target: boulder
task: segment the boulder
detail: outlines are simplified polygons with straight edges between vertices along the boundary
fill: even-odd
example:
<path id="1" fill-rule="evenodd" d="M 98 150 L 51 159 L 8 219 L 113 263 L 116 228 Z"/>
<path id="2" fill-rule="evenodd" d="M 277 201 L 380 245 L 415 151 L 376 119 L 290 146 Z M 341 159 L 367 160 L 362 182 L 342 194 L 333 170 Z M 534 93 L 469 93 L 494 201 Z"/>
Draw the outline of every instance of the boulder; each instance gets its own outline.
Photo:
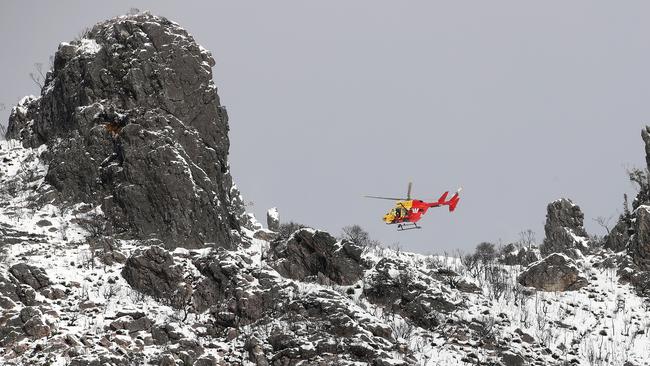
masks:
<path id="1" fill-rule="evenodd" d="M 38 267 L 26 264 L 27 263 L 21 263 L 14 265 L 10 268 L 9 272 L 21 283 L 28 285 L 34 289 L 37 290 L 41 289 L 50 285 L 51 282 L 44 270 Z"/>
<path id="2" fill-rule="evenodd" d="M 270 242 L 274 240 L 278 237 L 278 233 L 270 230 L 268 229 L 260 229 L 256 231 L 255 231 L 253 235 L 253 238 Z"/>
<path id="3" fill-rule="evenodd" d="M 159 246 L 149 246 L 151 247 L 136 250 L 127 260 L 121 273 L 125 280 L 135 289 L 141 292 L 158 298 L 170 300 L 178 296 L 188 295 L 191 291 L 191 284 L 184 284 L 184 274 L 182 268 L 175 263 L 174 259 L 170 253 Z"/>
<path id="4" fill-rule="evenodd" d="M 567 255 L 572 258 L 577 258 L 588 250 L 588 236 L 583 226 L 584 215 L 578 206 L 568 199 L 560 199 L 550 203 L 547 207 L 547 214 L 545 228 L 545 238 L 539 250 L 544 257 L 552 253 L 562 253 Z"/>
<path id="5" fill-rule="evenodd" d="M 18 292 L 18 287 L 16 283 L 8 276 L 3 275 L 5 274 L 0 273 L 0 296 L 9 299 L 13 301 L 19 301 Z M 10 304 L 9 302 L 3 301 L 2 303 Z M 5 307 L 4 305 L 0 305 L 1 306 Z"/>
<path id="6" fill-rule="evenodd" d="M 44 323 L 40 315 L 36 315 L 31 318 L 24 323 L 23 327 L 23 331 L 28 335 L 35 338 L 41 338 L 49 336 L 51 333 L 51 328 Z"/>
<path id="7" fill-rule="evenodd" d="M 571 291 L 580 289 L 588 284 L 587 279 L 581 274 L 573 260 L 567 256 L 559 253 L 554 253 L 541 260 L 532 264 L 528 267 L 519 275 L 517 280 L 521 285 L 538 289 L 544 291 Z"/>
<path id="8" fill-rule="evenodd" d="M 39 303 L 36 299 L 36 291 L 31 287 L 27 285 L 23 284 L 16 289 L 16 293 L 18 298 L 24 305 L 29 306 L 33 306 Z"/>
<path id="9" fill-rule="evenodd" d="M 53 68 L 47 74 L 40 97 L 24 98 L 11 113 L 7 130 L 7 138 L 22 140 L 23 145 L 31 147 L 48 144 L 48 152 L 42 156 L 49 168 L 45 180 L 60 192 L 62 200 L 100 204 L 113 229 L 139 239 L 155 235 L 168 247 L 197 248 L 207 242 L 230 248 L 237 239 L 232 233 L 240 230 L 239 219 L 243 211 L 242 202 L 233 186 L 228 163 L 228 116 L 217 95 L 211 69 L 215 62 L 210 53 L 196 43 L 193 37 L 176 23 L 148 13 L 140 13 L 115 18 L 98 23 L 79 39 L 60 44 L 53 61 Z"/>
<path id="10" fill-rule="evenodd" d="M 252 336 L 245 342 L 244 349 L 249 353 L 249 359 L 254 365 L 259 366 L 268 366 L 269 363 L 265 355 L 262 342 L 254 336 Z"/>
<path id="11" fill-rule="evenodd" d="M 524 366 L 528 364 L 530 363 L 523 357 L 519 354 L 513 352 L 507 351 L 506 351 L 500 354 L 503 365 L 508 366 Z"/>
<path id="12" fill-rule="evenodd" d="M 346 240 L 339 241 L 326 232 L 304 228 L 293 233 L 288 240 L 272 243 L 269 264 L 284 277 L 300 280 L 315 280 L 320 278 L 321 283 L 324 279 L 340 285 L 349 285 L 358 281 L 363 275 L 363 269 L 361 257 L 362 247 Z"/>

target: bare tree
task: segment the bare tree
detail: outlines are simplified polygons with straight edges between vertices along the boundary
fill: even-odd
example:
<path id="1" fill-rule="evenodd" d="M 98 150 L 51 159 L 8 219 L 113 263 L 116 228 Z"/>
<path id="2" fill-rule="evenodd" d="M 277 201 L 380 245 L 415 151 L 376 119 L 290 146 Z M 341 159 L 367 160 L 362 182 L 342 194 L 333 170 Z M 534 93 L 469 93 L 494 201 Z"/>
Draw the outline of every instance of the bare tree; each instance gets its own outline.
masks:
<path id="1" fill-rule="evenodd" d="M 116 285 L 110 285 L 106 287 L 105 287 L 103 291 L 103 295 L 107 302 L 110 302 L 111 299 L 117 295 L 121 287 L 122 286 Z"/>
<path id="2" fill-rule="evenodd" d="M 628 175 L 631 182 L 636 185 L 638 189 L 638 193 L 636 198 L 632 204 L 632 208 L 635 209 L 641 205 L 650 202 L 650 173 L 647 168 L 643 169 L 634 168 L 627 171 Z"/>
<path id="3" fill-rule="evenodd" d="M 535 233 L 532 229 L 527 229 L 522 231 L 519 234 L 519 244 L 523 247 L 527 247 L 529 250 L 535 243 Z"/>
<path id="4" fill-rule="evenodd" d="M 478 244 L 475 250 L 474 256 L 481 262 L 485 264 L 493 262 L 497 255 L 495 244 L 487 242 L 483 242 Z"/>
<path id="5" fill-rule="evenodd" d="M 379 246 L 379 242 L 371 239 L 369 233 L 362 228 L 358 225 L 351 225 L 343 228 L 340 238 L 344 240 L 348 240 L 357 245 L 361 247 L 365 252 L 368 248 Z"/>
<path id="6" fill-rule="evenodd" d="M 43 88 L 45 79 L 46 79 L 45 75 L 43 71 L 43 63 L 39 62 L 35 63 L 34 64 L 35 72 L 30 72 L 29 75 L 33 82 L 41 89 Z"/>
<path id="7" fill-rule="evenodd" d="M 97 256 L 97 251 L 101 248 L 105 249 L 101 239 L 105 231 L 106 226 L 106 222 L 103 216 L 98 214 L 91 214 L 86 218 L 79 220 L 79 224 L 90 234 L 87 238 L 90 253 L 90 257 L 88 260 L 92 268 L 95 268 L 95 260 Z"/>
<path id="8" fill-rule="evenodd" d="M 281 240 L 285 240 L 289 238 L 294 232 L 302 228 L 305 228 L 306 226 L 302 224 L 291 221 L 289 222 L 280 224 L 280 226 L 278 232 L 278 239 Z"/>
<path id="9" fill-rule="evenodd" d="M 593 219 L 597 224 L 606 230 L 607 235 L 611 234 L 610 233 L 610 224 L 609 224 L 613 216 L 610 216 L 606 218 L 602 216 L 600 216 L 594 219 Z"/>

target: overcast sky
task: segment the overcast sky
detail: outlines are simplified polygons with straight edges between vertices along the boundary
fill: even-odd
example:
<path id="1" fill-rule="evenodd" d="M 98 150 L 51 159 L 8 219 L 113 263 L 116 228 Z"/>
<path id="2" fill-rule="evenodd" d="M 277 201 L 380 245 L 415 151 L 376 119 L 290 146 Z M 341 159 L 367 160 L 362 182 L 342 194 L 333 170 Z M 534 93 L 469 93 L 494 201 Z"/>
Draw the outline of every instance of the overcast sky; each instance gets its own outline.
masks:
<path id="1" fill-rule="evenodd" d="M 230 1 L 182 2 L 142 1 L 20 1 L 3 1 L 0 17 L 0 102 L 10 106 L 24 95 L 40 93 L 28 75 L 37 61 L 46 64 L 60 42 L 71 40 L 85 27 L 136 8 L 167 17 L 183 25 L 215 58 L 214 76 L 220 96 L 230 115 L 231 170 L 252 211 L 264 222 L 266 209 L 277 205 L 283 221 L 293 220 L 336 233 L 345 225 L 358 223 L 386 245 L 400 244 L 402 248 L 418 252 L 469 251 L 480 241 L 516 241 L 519 232 L 530 227 L 541 241 L 547 203 L 560 197 L 569 197 L 582 207 L 588 232 L 602 233 L 592 218 L 613 215 L 612 224 L 622 209 L 623 193 L 635 191 L 626 178 L 626 168 L 645 164 L 640 130 L 650 118 L 650 3 L 645 1 L 475 1 Z M 431 210 L 420 222 L 424 229 L 398 233 L 380 219 L 393 203 L 361 198 L 365 194 L 394 196 L 404 194 L 409 180 L 413 180 L 415 197 L 434 200 L 443 191 L 464 187 L 462 200 L 453 215 L 442 209 Z M 8 110 L 0 112 L 0 119 L 6 123 Z"/>

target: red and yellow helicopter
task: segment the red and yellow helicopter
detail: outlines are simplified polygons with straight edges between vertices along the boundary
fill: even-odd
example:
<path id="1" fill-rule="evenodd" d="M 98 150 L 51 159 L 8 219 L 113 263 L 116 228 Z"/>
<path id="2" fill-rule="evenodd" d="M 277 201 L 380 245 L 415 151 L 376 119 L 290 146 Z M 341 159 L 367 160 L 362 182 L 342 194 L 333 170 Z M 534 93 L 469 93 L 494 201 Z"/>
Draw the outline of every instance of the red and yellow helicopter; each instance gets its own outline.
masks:
<path id="1" fill-rule="evenodd" d="M 395 207 L 382 217 L 387 224 L 397 224 L 398 231 L 414 229 L 420 229 L 417 223 L 430 207 L 448 206 L 450 212 L 454 211 L 460 199 L 459 194 L 463 188 L 459 188 L 453 196 L 447 200 L 448 191 L 444 192 L 437 201 L 431 202 L 427 202 L 416 199 L 411 199 L 411 195 L 412 183 L 408 183 L 407 198 L 396 198 L 373 196 L 364 196 L 368 198 L 392 200 L 397 201 Z"/>

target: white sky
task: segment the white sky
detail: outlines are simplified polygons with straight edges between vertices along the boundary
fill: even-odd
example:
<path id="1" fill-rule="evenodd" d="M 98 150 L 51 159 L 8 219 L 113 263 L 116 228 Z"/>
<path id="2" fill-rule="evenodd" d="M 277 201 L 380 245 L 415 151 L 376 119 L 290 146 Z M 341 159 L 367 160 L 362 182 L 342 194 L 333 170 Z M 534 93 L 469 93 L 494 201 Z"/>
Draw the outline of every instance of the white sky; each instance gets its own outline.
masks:
<path id="1" fill-rule="evenodd" d="M 513 241 L 521 229 L 532 228 L 541 240 L 547 202 L 569 196 L 584 209 L 588 231 L 602 233 L 592 218 L 613 215 L 612 225 L 622 208 L 622 194 L 634 192 L 626 178 L 625 167 L 644 166 L 644 151 L 639 132 L 650 116 L 650 21 L 650 2 L 550 1 L 541 2 L 503 1 L 478 2 L 458 1 L 276 1 L 198 2 L 124 1 L 100 2 L 66 1 L 48 2 L 6 1 L 0 15 L 0 84 L 0 103 L 12 106 L 22 95 L 39 93 L 28 75 L 36 61 L 46 64 L 60 42 L 72 40 L 83 28 L 137 6 L 181 23 L 215 58 L 214 77 L 231 120 L 231 162 L 233 174 L 247 201 L 253 201 L 252 211 L 263 221 L 267 207 L 278 206 L 283 221 L 292 220 L 338 233 L 343 225 L 358 223 L 388 246 L 398 242 L 403 248 L 421 252 L 469 250 L 481 241 Z M 392 202 L 362 199 L 361 195 L 403 195 L 408 181 L 414 181 L 414 195 L 425 200 L 435 198 L 444 190 L 464 186 L 463 198 L 455 213 L 431 210 L 420 222 L 425 229 L 399 233 L 380 221 Z M 0 120 L 7 121 L 7 110 L 0 112 Z"/>

